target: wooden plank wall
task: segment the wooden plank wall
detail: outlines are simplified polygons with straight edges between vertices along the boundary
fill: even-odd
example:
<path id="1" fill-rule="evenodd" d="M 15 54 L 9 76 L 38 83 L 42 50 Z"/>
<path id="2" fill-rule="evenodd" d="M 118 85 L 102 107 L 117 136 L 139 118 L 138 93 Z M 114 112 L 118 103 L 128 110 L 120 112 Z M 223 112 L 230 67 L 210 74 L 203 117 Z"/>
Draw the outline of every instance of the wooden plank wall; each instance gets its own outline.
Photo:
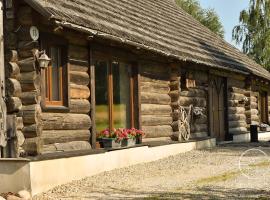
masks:
<path id="1" fill-rule="evenodd" d="M 147 138 L 170 137 L 173 132 L 171 125 L 172 121 L 171 113 L 172 115 L 171 103 L 171 99 L 169 95 L 170 89 L 170 76 L 170 67 L 167 65 L 159 63 L 145 62 L 140 63 L 140 72 L 141 110 L 141 120 L 142 130 L 145 131 Z"/>

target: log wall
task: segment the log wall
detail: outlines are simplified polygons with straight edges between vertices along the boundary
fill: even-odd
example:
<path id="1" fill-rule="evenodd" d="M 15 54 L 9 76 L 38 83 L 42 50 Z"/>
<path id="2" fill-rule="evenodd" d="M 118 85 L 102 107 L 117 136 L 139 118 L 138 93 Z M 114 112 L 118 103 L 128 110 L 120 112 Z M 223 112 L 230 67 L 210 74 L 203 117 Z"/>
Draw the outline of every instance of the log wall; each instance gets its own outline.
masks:
<path id="1" fill-rule="evenodd" d="M 22 155 L 35 155 L 44 153 L 48 153 L 48 150 L 58 150 L 56 143 L 61 145 L 61 149 L 64 146 L 65 151 L 77 149 L 91 148 L 89 145 L 91 121 L 89 116 L 90 110 L 90 93 L 89 84 L 90 80 L 89 73 L 89 57 L 88 42 L 86 38 L 82 41 L 77 33 L 75 36 L 73 32 L 63 33 L 55 32 L 53 28 L 46 24 L 40 15 L 22 1 L 16 1 L 14 6 L 10 9 L 10 19 L 6 20 L 7 23 L 5 33 L 8 36 L 5 42 L 6 86 L 8 112 L 12 115 L 16 115 L 16 121 L 18 152 Z M 60 35 L 68 40 L 68 81 L 69 87 L 68 91 L 69 99 L 69 103 L 67 112 L 62 112 L 55 110 L 48 112 L 42 110 L 41 103 L 41 93 L 42 95 L 41 86 L 42 80 L 41 73 L 33 53 L 36 49 L 40 49 L 39 43 L 32 40 L 29 33 L 29 28 L 35 24 L 41 32 Z M 11 14 L 16 12 L 16 16 Z"/>
<path id="2" fill-rule="evenodd" d="M 22 110 L 23 106 L 20 97 L 22 93 L 22 88 L 20 83 L 21 73 L 18 61 L 18 55 L 17 46 L 18 36 L 14 32 L 16 28 L 15 25 L 15 8 L 12 1 L 8 4 L 6 4 L 6 16 L 4 16 L 5 22 L 4 31 L 6 36 L 4 41 L 5 47 L 5 60 L 6 94 L 6 100 L 7 110 L 9 117 L 6 119 L 11 120 L 6 123 L 10 124 L 14 124 L 13 131 L 15 131 L 15 135 L 16 137 L 13 145 L 12 145 L 11 151 L 8 156 L 18 157 L 24 153 L 22 146 L 24 144 L 25 138 L 22 133 L 23 123 L 22 114 Z"/>
<path id="3" fill-rule="evenodd" d="M 250 110 L 250 99 L 249 97 L 250 91 L 245 88 L 245 83 L 243 80 L 239 80 L 231 78 L 228 78 L 228 118 L 229 124 L 228 122 L 229 128 L 229 133 L 232 134 L 240 134 L 245 133 L 249 130 L 247 130 L 248 125 L 247 123 L 248 121 L 247 114 Z M 248 101 L 245 101 L 246 96 L 248 99 Z"/>
<path id="4" fill-rule="evenodd" d="M 65 113 L 49 112 L 42 112 L 43 129 L 43 133 L 41 137 L 44 144 L 44 153 L 46 153 L 59 150 L 59 143 L 70 149 L 74 148 L 74 143 L 76 143 L 76 148 L 81 149 L 90 148 L 90 146 L 84 144 L 89 143 L 91 134 L 90 133 L 91 122 L 90 115 L 90 92 L 89 85 L 90 81 L 89 70 L 88 65 L 89 67 L 89 53 L 87 43 L 87 41 L 81 41 L 78 45 L 78 42 L 74 42 L 72 38 L 65 35 L 68 41 L 69 75 L 69 112 Z"/>
<path id="5" fill-rule="evenodd" d="M 181 106 L 186 107 L 190 106 L 188 105 L 193 105 L 194 109 L 196 107 L 202 109 L 203 113 L 201 116 L 195 116 L 194 114 L 192 115 L 191 124 L 191 138 L 206 137 L 208 136 L 208 103 L 207 105 L 208 99 L 208 75 L 206 72 L 200 71 L 188 71 L 186 77 L 187 81 L 187 90 L 183 89 L 180 93 L 180 97 L 179 101 Z M 185 87 L 180 87 L 183 88 Z"/>
<path id="6" fill-rule="evenodd" d="M 172 115 L 171 103 L 171 99 L 169 95 L 170 89 L 170 67 L 159 63 L 142 62 L 140 66 L 140 87 L 141 95 L 140 93 L 141 101 L 141 122 L 142 130 L 144 130 L 147 138 L 167 137 L 171 136 L 173 132 L 171 126 L 172 120 L 171 113 Z"/>

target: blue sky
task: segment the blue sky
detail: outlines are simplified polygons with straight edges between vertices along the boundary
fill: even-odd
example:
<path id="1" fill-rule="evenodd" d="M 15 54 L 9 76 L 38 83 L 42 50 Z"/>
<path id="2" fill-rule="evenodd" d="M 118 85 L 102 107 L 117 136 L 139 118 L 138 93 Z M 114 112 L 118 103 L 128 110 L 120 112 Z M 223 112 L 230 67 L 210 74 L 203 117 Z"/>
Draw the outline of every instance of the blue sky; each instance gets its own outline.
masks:
<path id="1" fill-rule="evenodd" d="M 232 30 L 234 26 L 238 24 L 239 20 L 239 15 L 241 10 L 248 8 L 249 2 L 249 0 L 199 0 L 202 7 L 205 8 L 214 8 L 215 10 L 218 14 L 224 27 L 225 31 L 225 40 L 229 42 L 230 43 L 235 45 L 232 41 Z"/>

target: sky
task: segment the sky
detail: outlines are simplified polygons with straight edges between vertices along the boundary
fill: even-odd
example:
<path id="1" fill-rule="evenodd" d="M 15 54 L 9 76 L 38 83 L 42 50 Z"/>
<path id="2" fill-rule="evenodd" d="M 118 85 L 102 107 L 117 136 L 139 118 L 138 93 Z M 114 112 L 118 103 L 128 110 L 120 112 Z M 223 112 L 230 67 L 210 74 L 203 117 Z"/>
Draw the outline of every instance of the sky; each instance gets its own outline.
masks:
<path id="1" fill-rule="evenodd" d="M 249 4 L 249 0 L 199 0 L 202 7 L 205 8 L 214 8 L 220 18 L 225 30 L 225 40 L 230 43 L 236 46 L 236 45 L 232 40 L 232 33 L 233 27 L 239 23 L 239 16 L 240 12 L 244 9 L 247 9 Z M 240 46 L 237 47 L 240 48 Z"/>

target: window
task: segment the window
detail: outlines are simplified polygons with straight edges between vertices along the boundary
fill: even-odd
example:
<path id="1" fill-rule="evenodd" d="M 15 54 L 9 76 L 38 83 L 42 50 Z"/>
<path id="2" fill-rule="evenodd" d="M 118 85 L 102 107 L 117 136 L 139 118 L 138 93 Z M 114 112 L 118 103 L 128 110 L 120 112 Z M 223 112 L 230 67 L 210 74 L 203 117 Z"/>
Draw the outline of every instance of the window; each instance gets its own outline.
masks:
<path id="1" fill-rule="evenodd" d="M 134 83 L 136 80 L 136 68 L 130 64 L 121 62 L 117 62 L 101 61 L 100 60 L 95 62 L 96 96 L 96 128 L 98 132 L 106 128 L 130 128 L 136 126 L 134 106 L 135 99 L 134 94 Z"/>
<path id="2" fill-rule="evenodd" d="M 51 40 L 47 39 L 42 41 L 42 47 L 46 52 L 51 59 L 51 61 L 47 69 L 42 69 L 42 76 L 43 80 L 42 89 L 43 89 L 42 94 L 42 104 L 44 108 L 67 107 L 68 90 L 67 55 L 67 50 L 66 52 L 67 47 L 62 38 L 57 39 L 52 38 Z"/>

